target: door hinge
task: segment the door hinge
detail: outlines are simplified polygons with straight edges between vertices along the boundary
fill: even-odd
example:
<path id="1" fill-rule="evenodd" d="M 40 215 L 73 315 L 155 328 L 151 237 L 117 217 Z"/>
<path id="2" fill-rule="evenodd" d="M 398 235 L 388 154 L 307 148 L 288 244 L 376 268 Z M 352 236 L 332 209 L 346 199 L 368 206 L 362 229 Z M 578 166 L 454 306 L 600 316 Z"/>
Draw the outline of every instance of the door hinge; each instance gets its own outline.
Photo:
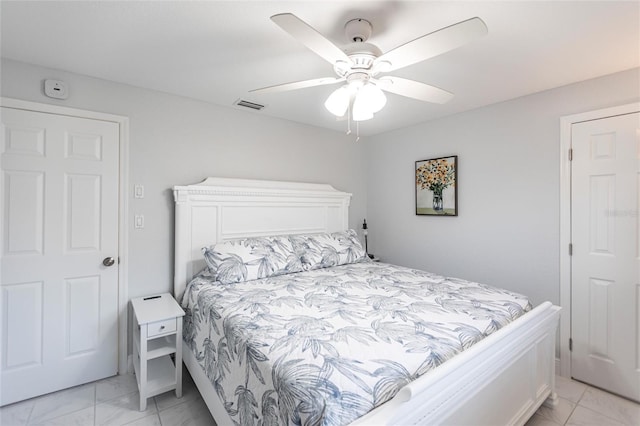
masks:
<path id="1" fill-rule="evenodd" d="M 573 150 L 571 147 L 568 152 L 568 157 L 569 161 L 572 161 L 573 157 Z"/>
<path id="2" fill-rule="evenodd" d="M 572 351 L 573 349 L 573 343 L 572 338 L 569 338 L 569 350 Z"/>
<path id="3" fill-rule="evenodd" d="M 569 243 L 569 246 L 568 250 L 569 248 L 568 252 L 569 250 L 569 255 L 572 256 L 573 248 L 573 247 L 572 243 Z"/>

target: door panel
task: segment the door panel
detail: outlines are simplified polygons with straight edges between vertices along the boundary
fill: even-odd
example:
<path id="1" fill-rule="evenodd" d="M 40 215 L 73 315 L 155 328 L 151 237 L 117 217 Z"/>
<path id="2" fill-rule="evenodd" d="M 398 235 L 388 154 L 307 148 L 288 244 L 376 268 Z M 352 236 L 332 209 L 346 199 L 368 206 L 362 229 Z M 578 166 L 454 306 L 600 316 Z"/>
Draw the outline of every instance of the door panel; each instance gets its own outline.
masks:
<path id="1" fill-rule="evenodd" d="M 116 374 L 118 361 L 118 266 L 106 267 L 101 264 L 104 257 L 118 257 L 118 190 L 119 124 L 111 122 L 21 110 L 2 107 L 2 143 L 0 147 L 2 168 L 2 223 L 3 241 L 1 266 L 2 308 L 0 323 L 2 349 L 0 406 L 6 404 Z"/>
<path id="2" fill-rule="evenodd" d="M 3 331 L 3 371 L 8 371 L 42 365 L 42 319 L 43 315 L 42 304 L 43 282 L 29 282 L 3 286 L 3 311 L 6 319 Z"/>
<path id="3" fill-rule="evenodd" d="M 99 349 L 99 345 L 98 338 L 100 334 L 100 323 L 99 319 L 100 305 L 100 275 L 95 276 L 68 278 L 65 281 L 66 288 L 65 288 L 67 308 L 66 325 L 67 346 L 65 356 L 68 357 L 95 351 Z"/>
<path id="4" fill-rule="evenodd" d="M 101 176 L 95 175 L 65 174 L 65 201 L 64 206 L 65 224 L 65 249 L 67 253 L 93 251 L 100 250 L 100 230 Z"/>
<path id="5" fill-rule="evenodd" d="M 42 255 L 43 248 L 44 210 L 44 173 L 35 171 L 5 171 L 5 197 L 4 201 L 5 217 L 4 223 L 5 247 L 5 256 L 16 255 Z"/>
<path id="6" fill-rule="evenodd" d="M 640 341 L 639 307 L 640 297 L 638 293 L 640 279 L 639 246 L 639 230 L 640 152 L 639 148 L 640 114 L 636 113 L 573 124 L 572 129 L 573 160 L 572 165 L 572 336 L 573 344 L 571 372 L 573 377 L 640 402 Z"/>

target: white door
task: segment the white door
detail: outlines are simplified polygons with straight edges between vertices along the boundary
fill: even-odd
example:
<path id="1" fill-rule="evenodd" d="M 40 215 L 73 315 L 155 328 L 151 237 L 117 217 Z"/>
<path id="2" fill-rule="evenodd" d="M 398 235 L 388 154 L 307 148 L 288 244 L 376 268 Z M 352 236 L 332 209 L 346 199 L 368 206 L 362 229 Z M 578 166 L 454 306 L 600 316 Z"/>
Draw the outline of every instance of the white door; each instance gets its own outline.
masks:
<path id="1" fill-rule="evenodd" d="M 118 361 L 118 189 L 119 127 L 117 123 L 2 107 L 0 148 L 2 172 L 1 193 L 1 226 L 2 238 L 0 322 L 1 341 L 0 364 L 0 406 L 10 403 L 116 374 Z M 103 266 L 103 258 L 114 257 L 115 265 Z"/>
<path id="2" fill-rule="evenodd" d="M 572 353 L 571 374 L 575 378 L 640 402 L 640 240 L 639 236 L 640 148 L 640 113 L 633 113 L 573 124 L 571 132 L 573 153 L 572 168 L 572 242 L 573 246 L 572 265 Z"/>

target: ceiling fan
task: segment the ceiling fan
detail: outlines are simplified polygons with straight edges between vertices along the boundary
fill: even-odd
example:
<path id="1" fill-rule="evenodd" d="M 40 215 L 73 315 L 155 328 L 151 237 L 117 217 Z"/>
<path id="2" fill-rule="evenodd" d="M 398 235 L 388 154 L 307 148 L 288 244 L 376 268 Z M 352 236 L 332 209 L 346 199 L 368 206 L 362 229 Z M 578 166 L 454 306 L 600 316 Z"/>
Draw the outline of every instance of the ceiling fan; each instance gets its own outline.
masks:
<path id="1" fill-rule="evenodd" d="M 323 85 L 347 82 L 332 93 L 325 102 L 325 107 L 337 117 L 343 117 L 351 110 L 349 117 L 357 122 L 370 119 L 385 106 L 386 98 L 383 91 L 423 101 L 442 104 L 450 100 L 454 95 L 446 90 L 420 82 L 398 77 L 381 75 L 425 60 L 454 49 L 487 34 L 487 27 L 481 19 L 476 17 L 457 23 L 420 37 L 384 53 L 377 46 L 366 42 L 372 33 L 372 24 L 364 19 L 352 19 L 345 24 L 345 32 L 350 43 L 341 49 L 301 19 L 290 13 L 272 15 L 272 21 L 311 50 L 333 65 L 337 77 L 327 77 L 276 85 L 252 90 L 251 93 L 270 93 L 294 90 Z"/>

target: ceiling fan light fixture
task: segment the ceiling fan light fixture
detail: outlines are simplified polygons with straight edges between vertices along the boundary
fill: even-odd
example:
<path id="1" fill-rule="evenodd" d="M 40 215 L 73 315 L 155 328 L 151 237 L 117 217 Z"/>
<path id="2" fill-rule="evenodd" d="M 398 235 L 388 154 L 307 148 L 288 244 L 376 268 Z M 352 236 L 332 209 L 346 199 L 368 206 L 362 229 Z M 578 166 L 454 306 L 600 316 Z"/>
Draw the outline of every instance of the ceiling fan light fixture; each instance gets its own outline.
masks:
<path id="1" fill-rule="evenodd" d="M 334 91 L 326 100 L 324 105 L 327 110 L 334 115 L 338 117 L 344 116 L 349 106 L 351 95 L 349 92 L 348 87 L 344 85 Z"/>
<path id="2" fill-rule="evenodd" d="M 368 106 L 372 113 L 379 112 L 385 105 L 387 100 L 382 90 L 375 85 L 371 83 L 367 83 L 358 91 L 357 98 L 361 99 L 362 102 Z"/>
<path id="3" fill-rule="evenodd" d="M 355 122 L 364 121 L 374 118 L 374 113 L 370 106 L 366 101 L 366 97 L 362 97 L 359 93 L 356 97 L 353 104 L 352 117 Z"/>

